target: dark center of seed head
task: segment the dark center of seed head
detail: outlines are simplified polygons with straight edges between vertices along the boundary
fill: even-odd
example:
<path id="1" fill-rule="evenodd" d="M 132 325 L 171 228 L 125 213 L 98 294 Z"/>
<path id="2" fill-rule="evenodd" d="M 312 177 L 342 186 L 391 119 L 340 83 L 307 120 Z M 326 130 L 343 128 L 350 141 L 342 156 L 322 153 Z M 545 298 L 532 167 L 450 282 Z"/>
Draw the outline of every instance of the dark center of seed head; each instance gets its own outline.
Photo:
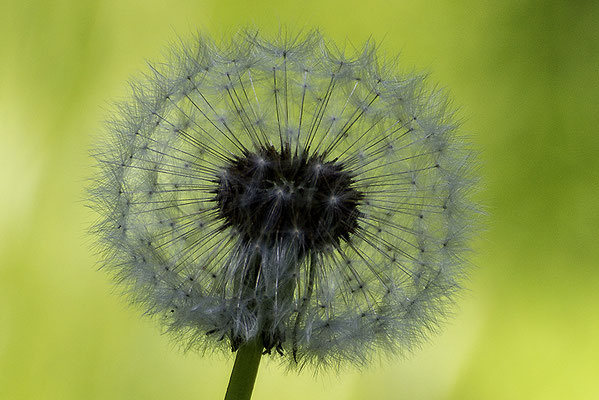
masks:
<path id="1" fill-rule="evenodd" d="M 335 160 L 327 162 L 321 155 L 294 155 L 287 145 L 278 152 L 272 145 L 234 158 L 226 165 L 217 181 L 216 200 L 220 217 L 224 220 L 224 226 L 236 229 L 242 239 L 250 243 L 272 245 L 279 241 L 285 241 L 298 246 L 298 250 L 302 253 L 322 250 L 330 245 L 336 245 L 342 240 L 347 242 L 358 227 L 358 219 L 361 215 L 358 206 L 365 195 L 354 187 L 353 174 L 340 163 Z"/>

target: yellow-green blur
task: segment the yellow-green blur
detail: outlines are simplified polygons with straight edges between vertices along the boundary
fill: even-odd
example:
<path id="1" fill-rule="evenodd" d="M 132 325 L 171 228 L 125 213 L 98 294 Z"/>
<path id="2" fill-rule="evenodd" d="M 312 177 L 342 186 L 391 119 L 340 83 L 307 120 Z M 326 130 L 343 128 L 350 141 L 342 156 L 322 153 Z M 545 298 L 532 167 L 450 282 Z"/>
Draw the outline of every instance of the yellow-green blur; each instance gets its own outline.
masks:
<path id="1" fill-rule="evenodd" d="M 152 1 L 0 0 L 0 399 L 222 399 L 234 358 L 180 352 L 156 325 L 118 296 L 106 273 L 96 271 L 98 259 L 87 231 L 95 215 L 85 207 L 85 186 L 93 171 L 89 145 L 101 135 L 113 101 L 128 95 L 126 79 L 145 68 L 145 60 L 160 60 L 167 44 L 198 30 L 217 37 L 249 25 L 274 33 L 282 26 L 294 30 L 317 27 L 337 42 L 356 47 L 372 37 L 389 57 L 399 53 L 400 68 L 430 71 L 431 80 L 449 89 L 463 120 L 463 130 L 480 150 L 482 187 L 478 199 L 486 208 L 485 230 L 473 245 L 475 267 L 454 317 L 441 334 L 406 360 L 390 359 L 360 371 L 350 370 L 314 378 L 311 372 L 287 373 L 275 362 L 263 360 L 253 395 L 255 400 L 357 399 L 599 399 L 599 157 L 599 3 L 595 1 L 410 1 L 358 0 L 250 1 L 232 0 Z"/>

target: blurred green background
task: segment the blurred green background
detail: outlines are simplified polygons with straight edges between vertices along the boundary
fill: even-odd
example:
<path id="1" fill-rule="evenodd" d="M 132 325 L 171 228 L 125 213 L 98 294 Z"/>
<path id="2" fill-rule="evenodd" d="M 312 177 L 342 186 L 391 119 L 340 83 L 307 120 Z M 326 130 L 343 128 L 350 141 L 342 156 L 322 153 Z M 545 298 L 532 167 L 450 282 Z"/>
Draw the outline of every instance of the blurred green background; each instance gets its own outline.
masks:
<path id="1" fill-rule="evenodd" d="M 433 80 L 449 88 L 456 104 L 463 106 L 464 128 L 481 151 L 483 189 L 479 197 L 488 210 L 487 231 L 474 243 L 476 268 L 455 317 L 440 336 L 408 359 L 376 364 L 366 370 L 315 377 L 310 372 L 286 374 L 275 361 L 262 363 L 254 399 L 599 399 L 599 166 L 599 1 L 466 1 L 310 0 L 287 2 L 215 0 L 177 1 L 0 1 L 0 325 L 0 399 L 220 399 L 224 393 L 233 359 L 180 353 L 154 323 L 143 318 L 117 295 L 106 274 L 97 271 L 86 229 L 95 216 L 84 205 L 84 187 L 91 172 L 90 145 L 102 132 L 110 101 L 127 95 L 126 79 L 145 68 L 145 59 L 159 59 L 168 42 L 198 29 L 217 36 L 249 23 L 273 32 L 281 25 L 293 28 L 320 27 L 330 38 L 360 43 L 372 36 L 389 55 L 401 52 L 404 67 L 430 71 Z"/>

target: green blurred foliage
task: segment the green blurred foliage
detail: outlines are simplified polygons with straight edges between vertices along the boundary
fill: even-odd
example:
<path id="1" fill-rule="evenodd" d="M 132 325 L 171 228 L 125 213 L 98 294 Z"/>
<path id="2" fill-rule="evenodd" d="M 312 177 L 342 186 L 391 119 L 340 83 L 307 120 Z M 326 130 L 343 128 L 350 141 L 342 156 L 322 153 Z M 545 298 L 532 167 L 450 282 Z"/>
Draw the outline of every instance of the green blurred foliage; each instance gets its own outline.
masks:
<path id="1" fill-rule="evenodd" d="M 348 0 L 285 2 L 225 0 L 215 1 L 76 1 L 2 0 L 0 16 L 0 357 L 0 399 L 129 399 L 222 398 L 233 359 L 181 353 L 156 326 L 120 300 L 105 274 L 96 271 L 97 256 L 90 250 L 92 240 L 85 231 L 95 216 L 86 208 L 84 187 L 93 170 L 88 148 L 100 134 L 112 100 L 127 95 L 126 79 L 144 68 L 145 59 L 158 59 L 167 43 L 198 29 L 219 37 L 249 24 L 274 33 L 281 25 L 292 29 L 319 27 L 336 41 L 359 44 L 372 36 L 388 55 L 400 54 L 403 67 L 430 70 L 432 82 L 442 82 L 462 110 L 465 130 L 481 152 L 482 201 L 487 211 L 486 230 L 474 244 L 475 269 L 456 316 L 442 334 L 407 360 L 391 360 L 362 371 L 351 370 L 315 378 L 307 371 L 300 375 L 285 373 L 275 361 L 262 364 L 255 392 L 255 399 L 599 399 L 599 312 L 598 226 L 599 102 L 599 4 L 595 1 L 421 1 Z"/>

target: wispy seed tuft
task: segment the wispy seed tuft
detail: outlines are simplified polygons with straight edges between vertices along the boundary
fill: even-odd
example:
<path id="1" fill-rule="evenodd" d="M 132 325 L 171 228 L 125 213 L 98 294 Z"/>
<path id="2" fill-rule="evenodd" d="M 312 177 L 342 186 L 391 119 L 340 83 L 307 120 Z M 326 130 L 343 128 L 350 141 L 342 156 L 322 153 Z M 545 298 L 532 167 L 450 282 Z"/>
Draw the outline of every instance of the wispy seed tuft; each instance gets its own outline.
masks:
<path id="1" fill-rule="evenodd" d="M 180 337 L 188 348 L 235 350 L 259 336 L 267 353 L 286 358 L 291 366 L 335 367 L 346 361 L 361 364 L 377 351 L 401 353 L 418 345 L 439 326 L 460 287 L 465 268 L 467 245 L 476 211 L 468 197 L 475 182 L 471 174 L 476 162 L 461 134 L 448 100 L 441 91 L 428 89 L 422 76 L 397 74 L 393 66 L 380 62 L 371 43 L 349 55 L 316 32 L 268 39 L 255 32 L 245 32 L 218 46 L 204 36 L 173 48 L 167 62 L 150 66 L 147 75 L 131 84 L 131 100 L 117 106 L 105 142 L 95 150 L 99 171 L 90 192 L 93 207 L 101 216 L 94 229 L 100 239 L 103 266 L 115 276 L 135 304 L 143 305 L 147 314 L 159 316 L 167 330 Z"/>

